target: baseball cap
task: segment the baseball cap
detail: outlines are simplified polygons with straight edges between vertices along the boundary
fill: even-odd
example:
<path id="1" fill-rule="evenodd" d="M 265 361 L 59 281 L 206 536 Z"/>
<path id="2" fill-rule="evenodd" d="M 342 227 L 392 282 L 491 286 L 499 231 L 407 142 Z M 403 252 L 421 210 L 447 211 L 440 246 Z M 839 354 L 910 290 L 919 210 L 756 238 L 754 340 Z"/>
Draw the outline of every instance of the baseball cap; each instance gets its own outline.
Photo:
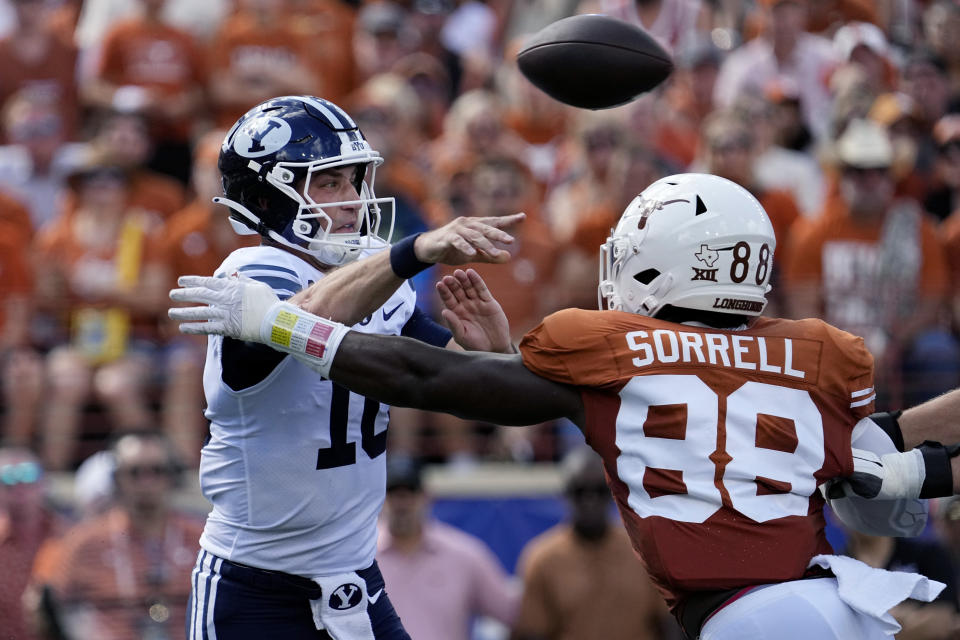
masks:
<path id="1" fill-rule="evenodd" d="M 889 136 L 884 128 L 875 122 L 862 119 L 854 119 L 848 125 L 844 132 L 836 142 L 835 148 L 837 159 L 845 166 L 863 169 L 888 167 L 892 164 L 893 156 L 893 149 Z"/>
<path id="2" fill-rule="evenodd" d="M 866 22 L 853 22 L 845 25 L 839 29 L 834 36 L 833 43 L 838 56 L 843 60 L 849 60 L 852 53 L 858 46 L 865 46 L 879 56 L 886 58 L 889 52 L 889 44 L 882 30 L 874 24 Z"/>

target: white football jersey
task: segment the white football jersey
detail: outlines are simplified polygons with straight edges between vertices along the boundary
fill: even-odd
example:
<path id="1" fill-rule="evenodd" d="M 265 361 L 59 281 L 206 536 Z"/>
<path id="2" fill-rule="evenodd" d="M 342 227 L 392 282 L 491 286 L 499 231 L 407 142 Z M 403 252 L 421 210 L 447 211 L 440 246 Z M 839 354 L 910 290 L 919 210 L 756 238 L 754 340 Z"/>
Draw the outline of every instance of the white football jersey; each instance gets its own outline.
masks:
<path id="1" fill-rule="evenodd" d="M 201 452 L 200 489 L 213 506 L 200 541 L 202 548 L 218 556 L 247 565 L 309 577 L 347 572 L 370 566 L 375 556 L 376 521 L 385 497 L 385 456 L 388 407 L 339 387 L 287 355 L 263 381 L 238 393 L 222 382 L 222 337 L 210 336 L 203 379 L 211 437 Z M 283 299 L 322 278 L 324 274 L 293 254 L 269 246 L 238 249 L 225 259 L 215 275 L 242 274 L 268 284 Z M 352 328 L 356 331 L 397 336 L 415 310 L 415 292 L 405 283 L 379 310 Z"/>

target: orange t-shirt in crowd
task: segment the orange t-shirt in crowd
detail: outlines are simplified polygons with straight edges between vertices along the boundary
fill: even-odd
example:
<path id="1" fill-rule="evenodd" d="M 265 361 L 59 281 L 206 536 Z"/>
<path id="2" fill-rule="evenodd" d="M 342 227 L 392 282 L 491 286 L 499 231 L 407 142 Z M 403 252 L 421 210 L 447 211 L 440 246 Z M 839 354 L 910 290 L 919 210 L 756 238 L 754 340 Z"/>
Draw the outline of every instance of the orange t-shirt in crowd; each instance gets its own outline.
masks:
<path id="1" fill-rule="evenodd" d="M 692 594 L 802 578 L 813 555 L 833 553 L 825 535 L 824 500 L 817 487 L 828 479 L 853 473 L 851 434 L 858 421 L 873 412 L 873 358 L 859 338 L 815 319 L 796 321 L 757 317 L 745 330 L 724 330 L 671 323 L 627 312 L 568 309 L 551 315 L 525 337 L 519 347 L 525 366 L 540 377 L 578 387 L 584 404 L 586 441 L 602 457 L 608 481 L 631 542 L 672 610 Z"/>
<path id="2" fill-rule="evenodd" d="M 874 253 L 878 252 L 884 224 L 861 224 L 853 220 L 845 210 L 831 210 L 810 223 L 798 226 L 790 242 L 788 258 L 783 265 L 784 280 L 789 284 L 799 282 L 821 281 L 831 276 L 829 267 L 825 262 L 824 251 L 849 249 L 849 262 L 838 256 L 837 261 L 845 263 L 847 272 L 854 267 L 854 262 L 873 265 L 871 271 L 875 271 L 877 264 Z M 921 265 L 916 281 L 916 290 L 926 295 L 935 296 L 943 295 L 947 290 L 947 268 L 942 245 L 937 236 L 937 229 L 927 215 L 921 213 L 919 230 Z"/>
<path id="3" fill-rule="evenodd" d="M 296 65 L 309 66 L 303 46 L 304 42 L 292 28 L 290 22 L 282 22 L 270 28 L 266 28 L 258 24 L 248 15 L 241 13 L 226 21 L 210 46 L 208 62 L 210 76 L 229 74 L 241 77 L 252 86 L 256 85 L 258 78 L 268 78 L 279 69 L 286 69 Z M 252 103 L 213 104 L 216 124 L 219 128 L 228 129 L 259 100 Z M 303 93 L 313 93 L 315 88 L 306 86 Z M 261 101 L 275 96 L 263 95 Z"/>
<path id="4" fill-rule="evenodd" d="M 0 40 L 0 85 L 0 105 L 5 104 L 14 93 L 23 93 L 31 100 L 56 106 L 60 116 L 61 132 L 65 140 L 73 140 L 77 132 L 78 118 L 80 112 L 76 78 L 77 50 L 72 44 L 68 44 L 52 34 L 47 43 L 47 48 L 43 56 L 34 60 L 25 59 L 22 53 L 15 49 L 11 37 Z"/>
<path id="5" fill-rule="evenodd" d="M 198 540 L 203 528 L 201 520 L 176 513 L 170 514 L 164 533 L 157 539 L 146 539 L 132 529 L 129 515 L 118 507 L 102 515 L 77 525 L 64 534 L 53 550 L 57 563 L 57 570 L 34 580 L 48 582 L 64 614 L 68 617 L 75 611 L 86 627 L 86 637 L 102 640 L 126 640 L 151 636 L 152 631 L 161 633 L 163 637 L 182 637 L 191 587 L 190 577 L 196 558 Z"/>
<path id="6" fill-rule="evenodd" d="M 119 22 L 110 29 L 104 39 L 98 74 L 103 79 L 117 86 L 133 85 L 156 91 L 163 96 L 176 96 L 192 89 L 204 86 L 206 74 L 202 54 L 192 36 L 185 32 L 162 23 L 147 22 L 141 19 L 131 19 Z M 157 134 L 181 141 L 188 140 L 193 123 L 187 116 L 177 121 L 158 124 Z"/>
<path id="7" fill-rule="evenodd" d="M 0 190 L 0 222 L 11 225 L 5 230 L 5 235 L 11 234 L 17 238 L 19 243 L 28 244 L 33 236 L 34 231 L 29 211 L 25 205 L 13 196 Z"/>
<path id="8" fill-rule="evenodd" d="M 16 298 L 26 298 L 31 294 L 33 282 L 27 253 L 29 248 L 29 243 L 24 241 L 19 235 L 20 230 L 8 222 L 0 220 L 0 338 L 2 336 L 6 320 L 5 315 L 7 302 Z"/>
<path id="9" fill-rule="evenodd" d="M 588 543 L 579 540 L 569 525 L 559 525 L 534 538 L 524 549 L 518 565 L 518 574 L 522 577 L 524 588 L 519 612 L 512 628 L 519 637 L 546 638 L 553 640 L 581 640 L 585 638 L 602 638 L 606 640 L 656 640 L 662 637 L 661 627 L 668 611 L 633 550 L 625 530 L 614 521 L 604 539 Z"/>
<path id="10" fill-rule="evenodd" d="M 896 256 L 885 255 L 883 247 L 884 222 L 860 223 L 851 218 L 844 205 L 834 202 L 816 221 L 794 227 L 782 273 L 783 279 L 788 286 L 806 283 L 817 283 L 823 292 L 825 320 L 862 336 L 876 328 L 894 329 L 886 324 L 910 312 L 911 300 L 915 302 L 917 295 L 929 298 L 941 297 L 947 293 L 949 284 L 946 258 L 935 226 L 929 216 L 918 211 L 916 231 L 917 246 L 909 246 L 909 237 L 898 234 Z M 912 255 L 916 260 L 914 277 L 910 278 L 907 269 L 892 269 L 892 260 Z"/>
<path id="11" fill-rule="evenodd" d="M 257 246 L 260 242 L 260 235 L 240 236 L 228 228 L 220 230 L 213 228 L 219 217 L 226 224 L 227 212 L 223 207 L 195 200 L 168 220 L 163 235 L 162 251 L 164 256 L 164 261 L 172 273 L 173 278 L 186 274 L 211 275 L 231 252 L 242 247 Z"/>
<path id="12" fill-rule="evenodd" d="M 33 246 L 36 259 L 41 261 L 45 272 L 54 273 L 63 284 L 63 298 L 56 310 L 63 315 L 64 328 L 77 322 L 76 313 L 86 309 L 107 309 L 120 308 L 130 313 L 130 328 L 132 337 L 153 341 L 158 339 L 157 316 L 134 309 L 119 301 L 104 301 L 95 291 L 91 292 L 92 283 L 113 282 L 123 277 L 122 248 L 125 236 L 129 241 L 133 254 L 130 290 L 134 295 L 137 290 L 137 281 L 148 267 L 156 266 L 162 261 L 161 244 L 161 226 L 156 218 L 137 209 L 130 209 L 122 221 L 116 225 L 113 236 L 92 247 L 80 239 L 79 225 L 90 224 L 89 219 L 83 219 L 77 212 L 63 215 L 39 232 Z M 75 331 L 77 326 L 69 326 Z"/>

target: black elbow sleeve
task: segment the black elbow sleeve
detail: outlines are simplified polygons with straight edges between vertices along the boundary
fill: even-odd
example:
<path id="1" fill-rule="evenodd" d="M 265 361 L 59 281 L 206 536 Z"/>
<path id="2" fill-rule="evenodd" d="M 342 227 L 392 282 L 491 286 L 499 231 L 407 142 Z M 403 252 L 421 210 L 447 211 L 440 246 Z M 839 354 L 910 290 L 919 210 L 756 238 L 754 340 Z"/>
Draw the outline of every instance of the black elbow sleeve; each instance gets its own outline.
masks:
<path id="1" fill-rule="evenodd" d="M 877 412 L 868 417 L 884 430 L 891 439 L 898 451 L 904 452 L 904 442 L 902 432 L 900 428 L 898 420 L 903 411 L 894 411 L 892 412 Z"/>

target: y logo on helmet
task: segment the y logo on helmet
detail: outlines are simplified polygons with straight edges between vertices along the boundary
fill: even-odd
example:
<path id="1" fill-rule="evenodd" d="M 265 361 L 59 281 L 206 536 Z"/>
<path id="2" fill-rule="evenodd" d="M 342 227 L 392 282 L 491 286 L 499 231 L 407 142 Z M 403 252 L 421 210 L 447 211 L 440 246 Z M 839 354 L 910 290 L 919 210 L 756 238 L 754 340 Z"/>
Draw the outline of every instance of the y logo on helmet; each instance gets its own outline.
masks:
<path id="1" fill-rule="evenodd" d="M 255 118 L 243 124 L 235 134 L 233 144 L 234 150 L 241 156 L 251 158 L 260 157 L 274 153 L 284 147 L 290 140 L 292 136 L 292 130 L 287 122 L 278 118 L 269 116 Z"/>

